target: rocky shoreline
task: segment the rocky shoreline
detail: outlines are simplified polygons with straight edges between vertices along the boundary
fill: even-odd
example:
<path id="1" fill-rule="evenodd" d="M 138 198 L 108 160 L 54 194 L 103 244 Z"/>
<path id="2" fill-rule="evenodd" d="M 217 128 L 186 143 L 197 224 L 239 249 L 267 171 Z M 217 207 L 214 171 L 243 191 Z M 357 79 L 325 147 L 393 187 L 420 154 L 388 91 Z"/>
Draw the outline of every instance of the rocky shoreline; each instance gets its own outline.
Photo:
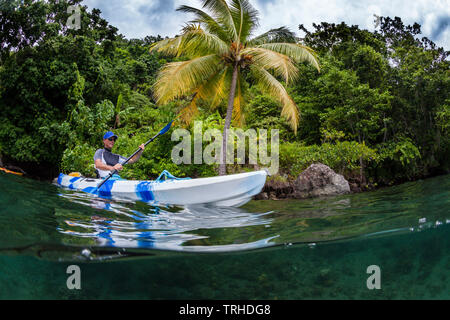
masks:
<path id="1" fill-rule="evenodd" d="M 362 191 L 356 182 L 349 183 L 342 175 L 338 174 L 324 164 L 318 163 L 313 164 L 304 171 L 293 181 L 281 176 L 269 177 L 263 190 L 260 194 L 255 197 L 256 200 L 269 200 L 292 199 L 303 199 L 324 196 L 330 196 Z"/>

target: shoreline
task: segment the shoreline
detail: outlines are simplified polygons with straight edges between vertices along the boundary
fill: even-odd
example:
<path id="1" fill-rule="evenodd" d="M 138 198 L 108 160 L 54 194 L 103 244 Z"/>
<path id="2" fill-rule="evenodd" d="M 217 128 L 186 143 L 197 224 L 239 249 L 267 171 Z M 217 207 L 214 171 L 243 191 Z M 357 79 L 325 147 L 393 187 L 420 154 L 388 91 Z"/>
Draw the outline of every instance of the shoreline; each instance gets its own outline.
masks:
<path id="1" fill-rule="evenodd" d="M 293 185 L 296 179 L 288 178 L 278 174 L 277 175 L 271 176 L 267 179 L 263 189 L 258 195 L 254 196 L 253 200 L 271 200 L 275 201 L 290 200 L 302 200 L 321 197 L 320 196 L 316 196 L 299 199 L 292 196 L 293 194 Z M 389 183 L 365 183 L 364 185 L 353 179 L 347 180 L 351 191 L 345 194 L 356 194 L 370 192 L 401 185 L 406 183 L 429 179 L 450 174 L 450 172 L 436 170 L 436 172 L 410 179 L 403 179 Z M 11 174 L 37 181 L 53 184 L 55 177 L 49 179 L 49 178 L 36 175 L 29 175 L 22 169 L 16 166 L 6 165 L 0 171 L 4 174 Z M 15 173 L 12 169 L 18 170 Z"/>
<path id="2" fill-rule="evenodd" d="M 295 180 L 289 179 L 280 185 L 271 181 L 267 181 L 261 193 L 255 196 L 254 200 L 272 200 L 276 201 L 287 200 L 301 200 L 314 198 L 318 198 L 320 196 L 299 199 L 292 196 L 293 192 L 293 185 Z M 354 181 L 348 181 L 350 186 L 350 192 L 345 194 L 356 194 L 365 193 L 402 185 L 407 183 L 420 181 L 450 174 L 450 172 L 435 172 L 423 176 L 395 181 L 390 184 L 384 183 L 370 183 L 363 186 L 359 183 L 355 189 L 354 185 L 358 183 Z M 328 195 L 332 197 L 336 195 Z"/>

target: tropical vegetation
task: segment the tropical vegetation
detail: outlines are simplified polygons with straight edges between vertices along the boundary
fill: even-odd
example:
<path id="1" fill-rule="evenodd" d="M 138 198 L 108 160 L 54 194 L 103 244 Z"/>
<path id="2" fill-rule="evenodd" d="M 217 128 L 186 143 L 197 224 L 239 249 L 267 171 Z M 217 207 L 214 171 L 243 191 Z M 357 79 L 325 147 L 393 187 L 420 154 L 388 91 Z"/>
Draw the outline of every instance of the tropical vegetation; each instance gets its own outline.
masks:
<path id="1" fill-rule="evenodd" d="M 5 167 L 21 168 L 31 176 L 43 179 L 52 179 L 60 172 L 78 171 L 88 176 L 94 176 L 93 154 L 102 144 L 101 137 L 106 130 L 112 130 L 120 136 L 114 151 L 124 155 L 132 154 L 136 148 L 181 114 L 175 125 L 193 131 L 193 121 L 202 120 L 203 129 L 231 127 L 277 129 L 280 133 L 280 177 L 289 181 L 314 162 L 325 163 L 358 186 L 381 186 L 450 172 L 450 112 L 448 52 L 421 35 L 421 25 L 405 25 L 400 18 L 382 17 L 378 28 L 373 32 L 345 24 L 317 23 L 309 30 L 299 23 L 299 30 L 305 35 L 300 39 L 283 27 L 254 38 L 256 15 L 247 1 L 204 1 L 204 11 L 182 5 L 181 11 L 194 13 L 195 18 L 174 39 L 152 34 L 143 39 L 127 39 L 102 18 L 100 10 L 81 7 L 81 30 L 66 27 L 68 5 L 83 5 L 81 0 L 59 1 L 1 1 L 0 26 L 0 160 Z M 171 161 L 171 151 L 178 141 L 172 141 L 170 132 L 147 147 L 140 161 L 122 171 L 123 177 L 133 179 L 155 179 L 164 168 L 175 175 L 196 177 L 218 175 L 218 165 L 197 164 L 177 165 Z M 228 172 L 254 170 L 254 165 L 228 165 Z M 183 72 L 173 74 L 174 81 L 185 79 L 176 85 L 168 81 L 175 67 L 185 67 Z M 233 74 L 239 56 L 235 95 L 231 93 Z M 230 15 L 225 14 L 224 2 L 229 6 Z M 204 74 L 199 76 L 193 70 Z"/>
<path id="2" fill-rule="evenodd" d="M 184 5 L 177 10 L 193 14 L 195 18 L 184 27 L 181 35 L 160 41 L 151 46 L 151 52 L 155 51 L 185 57 L 189 60 L 168 63 L 161 70 L 155 85 L 155 94 L 157 103 L 164 104 L 174 99 L 188 96 L 192 96 L 190 104 L 181 111 L 185 121 L 191 120 L 198 112 L 198 102 L 205 101 L 214 110 L 224 99 L 228 98 L 222 142 L 222 156 L 219 174 L 226 175 L 226 159 L 227 131 L 230 127 L 233 114 L 238 125 L 243 125 L 244 118 L 246 79 L 244 73 L 248 71 L 254 85 L 259 86 L 282 105 L 281 113 L 288 121 L 294 132 L 297 131 L 299 116 L 298 107 L 277 78 L 281 78 L 286 84 L 297 79 L 299 75 L 296 64 L 305 61 L 311 64 L 320 71 L 319 63 L 313 50 L 297 42 L 294 34 L 285 27 L 271 30 L 254 38 L 253 34 L 258 25 L 258 14 L 248 0 L 230 0 L 229 4 L 223 0 L 203 0 L 203 8 L 210 10 L 211 14 L 196 8 Z"/>

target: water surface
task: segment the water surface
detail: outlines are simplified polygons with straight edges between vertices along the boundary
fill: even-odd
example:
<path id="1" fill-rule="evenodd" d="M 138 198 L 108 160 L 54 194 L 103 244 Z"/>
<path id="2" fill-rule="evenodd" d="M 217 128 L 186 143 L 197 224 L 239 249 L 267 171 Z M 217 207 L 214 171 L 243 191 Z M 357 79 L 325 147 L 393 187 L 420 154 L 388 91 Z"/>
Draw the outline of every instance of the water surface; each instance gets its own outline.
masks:
<path id="1" fill-rule="evenodd" d="M 253 201 L 241 208 L 154 206 L 139 202 L 112 201 L 75 191 L 62 189 L 50 184 L 5 174 L 0 174 L 0 269 L 0 299 L 80 298 L 85 299 L 372 299 L 449 299 L 449 294 L 450 176 L 442 176 L 366 193 L 297 201 Z M 68 265 L 79 265 L 83 273 L 81 290 L 69 290 L 66 285 Z M 378 265 L 382 273 L 382 290 L 368 290 L 366 283 L 369 265 Z"/>

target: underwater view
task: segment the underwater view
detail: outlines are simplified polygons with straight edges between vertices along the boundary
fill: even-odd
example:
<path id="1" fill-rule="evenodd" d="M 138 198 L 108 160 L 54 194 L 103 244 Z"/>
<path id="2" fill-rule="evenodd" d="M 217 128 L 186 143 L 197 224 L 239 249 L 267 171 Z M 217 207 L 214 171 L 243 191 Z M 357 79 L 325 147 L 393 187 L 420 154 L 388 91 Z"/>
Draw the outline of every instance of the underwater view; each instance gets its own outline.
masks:
<path id="1" fill-rule="evenodd" d="M 450 300 L 450 1 L 378 1 L 368 0 L 298 1 L 264 0 L 146 0 L 110 1 L 88 0 L 0 0 L 0 302 L 66 303 L 106 300 L 115 306 L 96 310 L 117 312 L 116 300 L 145 302 L 150 318 L 169 308 L 177 318 L 211 318 L 213 310 L 204 305 L 250 306 L 251 315 L 272 318 L 294 304 L 296 318 L 308 314 L 303 305 L 314 308 L 314 315 L 329 310 L 335 319 L 338 305 L 344 305 L 344 318 L 351 313 L 365 316 L 341 302 L 360 300 Z M 321 304 L 332 299 L 333 308 L 315 308 L 313 301 Z M 242 316 L 222 308 L 213 315 Z M 402 320 L 407 311 L 418 312 L 416 307 L 401 309 Z M 83 308 L 65 308 L 64 312 L 90 311 Z M 371 315 L 382 308 L 365 308 Z"/>
<path id="2" fill-rule="evenodd" d="M 0 299 L 243 299 L 254 300 L 353 299 L 450 299 L 450 176 L 446 175 L 363 193 L 302 200 L 252 201 L 240 208 L 204 206 L 167 206 L 128 201 L 109 200 L 50 184 L 7 174 L 0 174 Z M 75 268 L 81 273 L 78 281 L 72 279 Z"/>

